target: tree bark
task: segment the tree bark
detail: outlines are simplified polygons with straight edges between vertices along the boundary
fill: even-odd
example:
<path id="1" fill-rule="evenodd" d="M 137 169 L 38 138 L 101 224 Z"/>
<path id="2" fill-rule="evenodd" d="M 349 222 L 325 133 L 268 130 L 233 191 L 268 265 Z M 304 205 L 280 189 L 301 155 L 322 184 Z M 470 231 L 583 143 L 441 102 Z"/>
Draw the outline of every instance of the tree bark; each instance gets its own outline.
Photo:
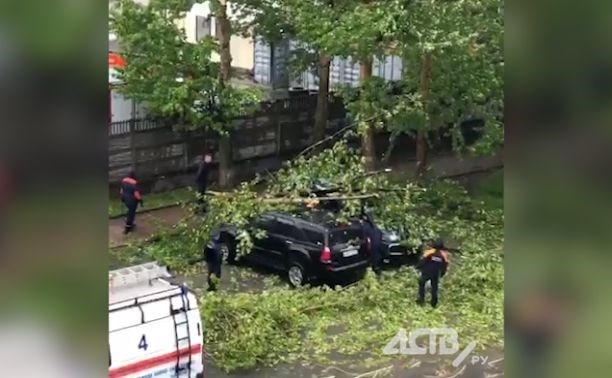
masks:
<path id="1" fill-rule="evenodd" d="M 231 63 L 232 59 L 230 49 L 231 25 L 227 15 L 227 0 L 219 0 L 219 8 L 216 17 L 219 24 L 219 34 L 217 37 L 219 41 L 220 51 L 220 63 L 219 80 L 220 88 L 224 88 L 231 79 Z M 226 134 L 220 136 L 219 145 L 219 183 L 220 187 L 225 188 L 229 187 L 232 183 L 232 161 L 231 136 L 231 130 Z"/>
<path id="2" fill-rule="evenodd" d="M 330 64 L 331 58 L 322 52 L 319 56 L 318 70 L 319 82 L 319 89 L 317 97 L 317 105 L 315 114 L 314 137 L 314 143 L 324 139 L 327 126 L 329 113 L 328 108 L 329 86 Z"/>
<path id="3" fill-rule="evenodd" d="M 427 166 L 428 151 L 427 130 L 431 126 L 427 124 L 424 129 L 418 130 L 416 141 L 416 174 L 418 178 L 423 178 L 426 172 Z M 426 110 L 427 108 L 431 83 L 432 57 L 431 52 L 425 52 L 423 56 L 422 61 L 419 91 Z"/>
<path id="4" fill-rule="evenodd" d="M 375 169 L 375 164 L 376 156 L 374 140 L 374 131 L 372 127 L 368 125 L 367 129 L 363 132 L 361 140 L 362 148 L 362 153 L 365 159 L 365 167 L 366 171 L 371 171 Z M 362 83 L 372 77 L 372 58 L 361 62 L 360 67 L 360 81 Z"/>
<path id="5" fill-rule="evenodd" d="M 231 28 L 231 24 L 227 15 L 227 0 L 219 0 L 219 9 L 217 17 L 217 22 L 219 22 L 219 35 L 218 37 L 220 49 L 220 79 L 223 85 L 228 82 L 229 82 L 231 74 L 231 63 L 232 59 L 230 50 Z"/>

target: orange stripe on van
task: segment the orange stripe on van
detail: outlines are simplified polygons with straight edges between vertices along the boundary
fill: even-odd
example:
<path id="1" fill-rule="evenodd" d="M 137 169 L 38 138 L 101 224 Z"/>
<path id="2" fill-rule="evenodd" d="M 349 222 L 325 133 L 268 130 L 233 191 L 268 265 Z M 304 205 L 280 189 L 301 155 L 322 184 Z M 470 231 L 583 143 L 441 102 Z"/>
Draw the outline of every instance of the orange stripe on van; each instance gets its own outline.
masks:
<path id="1" fill-rule="evenodd" d="M 191 354 L 199 354 L 202 350 L 202 344 L 199 344 L 181 349 L 178 352 L 176 351 L 155 357 L 140 361 L 127 365 L 110 370 L 109 371 L 109 378 L 118 378 L 123 377 L 140 372 L 140 371 L 154 368 L 160 365 L 176 362 L 177 357 L 187 356 Z"/>

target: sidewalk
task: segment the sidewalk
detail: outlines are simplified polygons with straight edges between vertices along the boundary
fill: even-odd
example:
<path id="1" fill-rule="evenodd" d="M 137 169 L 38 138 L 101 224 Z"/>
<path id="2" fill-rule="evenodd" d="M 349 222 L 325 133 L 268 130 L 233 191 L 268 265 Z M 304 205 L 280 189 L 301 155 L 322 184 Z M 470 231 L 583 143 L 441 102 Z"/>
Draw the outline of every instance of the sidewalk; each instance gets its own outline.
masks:
<path id="1" fill-rule="evenodd" d="M 139 214 L 137 214 L 136 221 L 136 229 L 131 233 L 127 235 L 123 235 L 124 225 L 124 218 L 109 219 L 109 248 L 115 248 L 132 243 L 141 242 L 152 236 L 157 231 L 163 228 L 166 229 L 175 225 L 188 215 L 187 210 L 179 206 L 176 206 Z"/>

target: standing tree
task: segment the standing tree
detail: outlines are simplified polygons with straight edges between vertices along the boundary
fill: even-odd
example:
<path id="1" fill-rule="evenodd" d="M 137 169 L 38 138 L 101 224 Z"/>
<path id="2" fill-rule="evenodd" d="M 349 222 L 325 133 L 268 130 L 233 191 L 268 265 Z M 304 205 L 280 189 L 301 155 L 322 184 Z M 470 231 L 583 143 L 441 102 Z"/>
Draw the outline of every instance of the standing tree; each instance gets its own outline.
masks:
<path id="1" fill-rule="evenodd" d="M 227 0 L 215 0 L 210 2 L 212 8 L 219 26 L 219 33 L 217 36 L 219 44 L 220 65 L 219 78 L 219 87 L 222 91 L 226 91 L 231 78 L 231 62 L 232 60 L 230 48 L 231 32 L 231 26 L 228 15 L 228 9 Z M 220 164 L 219 177 L 219 182 L 222 187 L 228 186 L 232 180 L 232 172 L 231 167 L 232 157 L 231 140 L 229 134 L 225 133 L 220 135 L 219 148 L 219 160 Z"/>
<path id="2" fill-rule="evenodd" d="M 207 128 L 213 130 L 222 136 L 220 143 L 220 185 L 228 184 L 231 154 L 226 153 L 229 149 L 229 128 L 231 119 L 254 107 L 259 98 L 257 90 L 234 88 L 229 84 L 231 59 L 229 55 L 229 37 L 221 39 L 221 44 L 209 37 L 194 43 L 188 42 L 181 22 L 196 0 L 151 0 L 147 6 L 128 0 L 120 0 L 119 6 L 111 14 L 110 29 L 117 34 L 121 41 L 127 66 L 118 73 L 122 81 L 121 92 L 136 101 L 145 103 L 153 115 L 173 120 L 178 130 Z M 214 51 L 221 55 L 221 65 L 211 60 Z M 221 23 L 222 35 L 228 31 L 227 26 Z"/>
<path id="3" fill-rule="evenodd" d="M 501 0 L 420 0 L 409 2 L 395 0 L 386 2 L 389 10 L 384 12 L 377 8 L 369 8 L 370 12 L 380 12 L 369 33 L 374 39 L 362 44 L 355 40 L 350 46 L 362 46 L 362 55 L 370 49 L 374 54 L 391 53 L 401 56 L 405 67 L 402 80 L 396 83 L 386 83 L 383 79 L 368 77 L 368 71 L 363 74 L 365 78 L 358 91 L 346 89 L 345 96 L 349 113 L 360 122 L 366 123 L 362 130 L 386 127 L 394 138 L 403 132 L 416 136 L 417 173 L 420 178 L 426 171 L 430 136 L 434 131 L 450 129 L 455 148 L 464 147 L 460 125 L 463 121 L 476 118 L 484 121 L 484 134 L 472 148 L 476 152 L 494 152 L 503 140 L 503 128 L 501 124 L 503 93 L 503 59 L 501 46 L 503 37 L 503 17 Z M 363 145 L 367 145 L 368 134 L 363 132 Z M 358 22 L 361 18 L 353 16 L 348 22 Z M 373 6 L 372 1 L 364 6 Z"/>
<path id="4" fill-rule="evenodd" d="M 387 47 L 389 23 L 391 14 L 386 1 L 380 0 L 285 0 L 287 11 L 294 23 L 295 33 L 299 40 L 314 48 L 319 54 L 318 68 L 320 77 L 329 78 L 329 63 L 333 56 L 349 57 L 360 62 L 360 84 L 365 87 L 372 77 L 372 64 L 374 56 L 382 54 Z M 369 119 L 353 114 L 358 124 L 358 130 L 362 138 L 362 151 L 365 161 L 365 169 L 373 169 L 375 160 L 374 137 L 374 126 L 370 123 Z M 329 80 L 320 79 L 322 84 L 319 94 L 320 104 L 327 103 Z"/>
<path id="5" fill-rule="evenodd" d="M 328 103 L 330 87 L 330 67 L 333 56 L 349 57 L 361 63 L 361 83 L 365 86 L 372 76 L 372 63 L 374 54 L 381 54 L 387 46 L 390 11 L 383 0 L 237 0 L 236 3 L 242 12 L 239 19 L 242 29 L 259 36 L 270 42 L 277 42 L 284 38 L 291 38 L 304 46 L 294 56 L 294 66 L 301 70 L 315 66 L 319 82 L 319 87 L 314 132 L 316 142 L 324 138 L 328 120 Z M 364 118 L 356 117 L 359 131 L 362 136 L 362 148 L 367 168 L 372 169 L 375 161 L 374 142 L 374 126 Z"/>
<path id="6" fill-rule="evenodd" d="M 406 101 L 400 101 L 390 112 L 392 133 L 407 132 L 416 133 L 417 145 L 417 174 L 422 177 L 427 169 L 428 139 L 432 132 L 449 126 L 457 148 L 462 145 L 460 125 L 463 120 L 478 118 L 484 121 L 484 135 L 473 149 L 482 151 L 486 144 L 486 151 L 493 151 L 503 142 L 503 128 L 501 122 L 503 99 L 503 56 L 502 52 L 503 30 L 503 2 L 499 0 L 427 0 L 407 2 L 396 0 L 393 20 L 396 27 L 397 51 L 403 59 L 406 68 L 403 79 L 405 88 L 418 90 L 402 94 Z"/>
<path id="7" fill-rule="evenodd" d="M 334 25 L 343 9 L 334 5 L 338 1 L 328 0 L 313 1 L 297 0 L 237 0 L 233 3 L 239 11 L 238 16 L 234 21 L 245 34 L 262 38 L 272 45 L 290 39 L 298 43 L 304 47 L 292 52 L 292 65 L 295 71 L 300 71 L 314 67 L 319 81 L 319 88 L 315 115 L 314 136 L 315 142 L 324 139 L 328 121 L 328 109 L 330 68 L 332 56 L 320 42 L 322 37 L 333 32 Z"/>
<path id="8" fill-rule="evenodd" d="M 382 123 L 377 121 L 376 114 L 377 110 L 372 108 L 372 94 L 368 92 L 378 86 L 378 78 L 373 77 L 373 61 L 375 56 L 383 56 L 389 53 L 395 38 L 393 31 L 393 10 L 385 0 L 346 0 L 343 11 L 334 26 L 334 32 L 324 40 L 324 45 L 336 55 L 344 57 L 350 57 L 360 62 L 360 87 L 351 101 L 347 102 L 349 112 L 358 123 L 358 130 L 361 136 L 362 152 L 366 169 L 371 170 L 375 169 L 376 155 L 374 137 L 375 129 L 381 127 Z"/>

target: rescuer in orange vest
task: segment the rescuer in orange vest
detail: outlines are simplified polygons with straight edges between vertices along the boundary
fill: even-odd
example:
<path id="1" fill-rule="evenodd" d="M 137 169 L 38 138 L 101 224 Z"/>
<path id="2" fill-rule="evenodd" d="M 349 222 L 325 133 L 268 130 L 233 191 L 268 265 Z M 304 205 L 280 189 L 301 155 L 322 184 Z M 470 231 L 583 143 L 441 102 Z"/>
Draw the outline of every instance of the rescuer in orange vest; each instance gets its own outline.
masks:
<path id="1" fill-rule="evenodd" d="M 431 244 L 431 248 L 425 250 L 422 257 L 415 267 L 422 273 L 419 279 L 419 292 L 417 302 L 420 306 L 424 304 L 425 296 L 425 286 L 428 280 L 431 282 L 431 303 L 432 307 L 436 307 L 438 302 L 438 295 L 439 279 L 446 274 L 449 263 L 448 254 L 447 250 L 442 241 L 438 239 Z"/>

